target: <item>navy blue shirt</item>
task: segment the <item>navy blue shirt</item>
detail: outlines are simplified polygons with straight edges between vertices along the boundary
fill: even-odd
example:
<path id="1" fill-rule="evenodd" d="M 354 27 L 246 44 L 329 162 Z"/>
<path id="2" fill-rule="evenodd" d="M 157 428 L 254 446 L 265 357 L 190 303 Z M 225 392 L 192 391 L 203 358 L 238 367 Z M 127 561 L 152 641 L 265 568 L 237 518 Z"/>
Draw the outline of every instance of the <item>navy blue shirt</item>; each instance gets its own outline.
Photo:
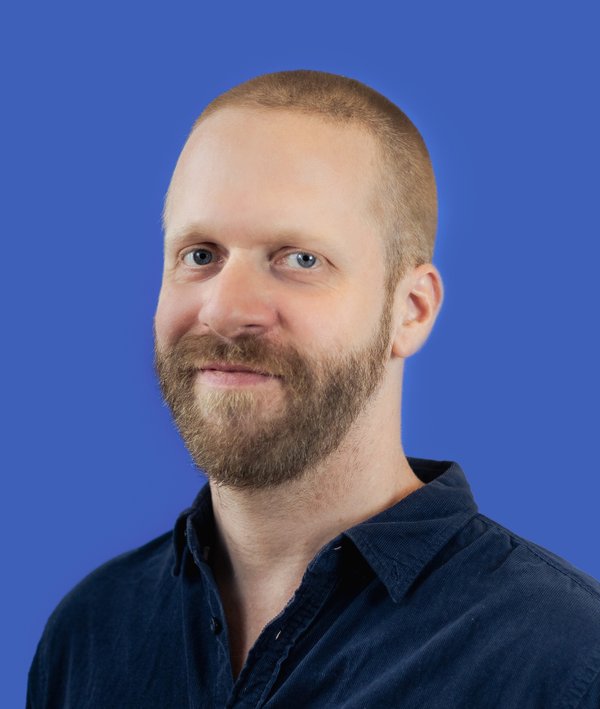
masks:
<path id="1" fill-rule="evenodd" d="M 48 621 L 29 672 L 28 706 L 38 708 L 134 708 L 283 707 L 442 709 L 567 709 L 600 708 L 600 583 L 568 562 L 480 514 L 462 469 L 457 463 L 408 458 L 413 471 L 426 484 L 386 510 L 350 528 L 323 546 L 309 564 L 300 585 L 283 610 L 264 627 L 236 680 L 232 676 L 226 619 L 210 564 L 214 525 L 209 485 L 203 486 L 194 504 L 178 518 L 174 530 L 97 568 L 64 597 Z"/>

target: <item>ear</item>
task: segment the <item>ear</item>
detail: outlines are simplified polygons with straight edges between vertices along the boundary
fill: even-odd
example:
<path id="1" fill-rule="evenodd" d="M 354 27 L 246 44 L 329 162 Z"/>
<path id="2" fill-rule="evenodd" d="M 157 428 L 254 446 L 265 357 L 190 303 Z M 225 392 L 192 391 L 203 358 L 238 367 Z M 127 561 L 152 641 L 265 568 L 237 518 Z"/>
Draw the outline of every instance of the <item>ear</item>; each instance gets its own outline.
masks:
<path id="1" fill-rule="evenodd" d="M 401 280 L 398 284 L 395 296 L 395 333 L 393 339 L 392 356 L 404 358 L 409 357 L 420 349 L 427 339 L 436 319 L 442 304 L 444 295 L 443 283 L 439 272 L 433 264 L 427 263 L 411 269 Z"/>

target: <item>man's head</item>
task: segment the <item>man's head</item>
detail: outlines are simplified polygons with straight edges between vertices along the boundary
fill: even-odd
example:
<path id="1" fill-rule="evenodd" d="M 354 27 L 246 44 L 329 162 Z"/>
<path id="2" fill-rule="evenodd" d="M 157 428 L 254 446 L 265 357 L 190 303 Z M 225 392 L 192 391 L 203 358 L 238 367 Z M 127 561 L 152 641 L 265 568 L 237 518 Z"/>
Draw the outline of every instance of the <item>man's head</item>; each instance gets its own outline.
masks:
<path id="1" fill-rule="evenodd" d="M 264 488 L 297 478 L 336 451 L 385 386 L 400 388 L 401 360 L 419 348 L 429 333 L 441 301 L 441 281 L 430 261 L 435 233 L 435 185 L 423 140 L 405 116 L 385 98 L 356 81 L 318 72 L 284 72 L 254 79 L 215 99 L 198 119 L 177 163 L 164 209 L 165 269 L 155 321 L 156 367 L 163 394 L 195 462 L 217 483 L 248 488 Z M 199 370 L 213 362 L 248 366 L 275 375 L 256 384 L 221 385 Z M 385 149 L 380 140 L 386 131 L 393 137 Z M 390 160 L 390 143 L 403 159 Z"/>
<path id="2" fill-rule="evenodd" d="M 264 74 L 237 85 L 217 97 L 207 105 L 194 124 L 191 132 L 215 112 L 227 107 L 269 110 L 265 117 L 268 122 L 274 111 L 291 111 L 296 114 L 317 117 L 338 128 L 353 127 L 370 135 L 374 140 L 372 160 L 375 171 L 371 184 L 372 190 L 369 200 L 369 214 L 376 223 L 385 248 L 386 287 L 393 288 L 409 267 L 430 262 L 433 254 L 437 226 L 437 197 L 434 173 L 426 146 L 418 130 L 404 113 L 383 95 L 361 82 L 344 76 L 312 70 L 297 70 Z M 163 221 L 165 228 L 170 208 L 170 189 L 164 204 Z"/>

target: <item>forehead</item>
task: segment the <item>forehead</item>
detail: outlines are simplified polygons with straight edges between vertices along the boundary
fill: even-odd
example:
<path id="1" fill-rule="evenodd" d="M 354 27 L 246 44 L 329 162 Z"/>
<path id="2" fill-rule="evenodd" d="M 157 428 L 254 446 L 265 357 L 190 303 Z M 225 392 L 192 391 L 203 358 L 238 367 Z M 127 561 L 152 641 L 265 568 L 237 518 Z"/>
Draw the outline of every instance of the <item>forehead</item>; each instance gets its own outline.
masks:
<path id="1" fill-rule="evenodd" d="M 280 110 L 261 110 L 242 108 L 224 108 L 211 115 L 197 126 L 189 138 L 177 162 L 165 207 L 165 237 L 184 231 L 192 223 L 214 224 L 215 228 L 299 230 L 315 221 L 346 229 L 351 221 L 373 226 L 371 205 L 378 167 L 376 143 L 366 129 L 353 125 L 335 124 L 315 116 Z"/>

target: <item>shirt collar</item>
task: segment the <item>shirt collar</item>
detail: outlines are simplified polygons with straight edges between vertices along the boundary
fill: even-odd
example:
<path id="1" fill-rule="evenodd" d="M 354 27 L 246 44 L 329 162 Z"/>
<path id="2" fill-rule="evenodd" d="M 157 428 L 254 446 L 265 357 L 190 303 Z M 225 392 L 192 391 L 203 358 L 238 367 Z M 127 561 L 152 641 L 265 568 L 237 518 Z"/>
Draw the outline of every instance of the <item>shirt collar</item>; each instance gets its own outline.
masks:
<path id="1" fill-rule="evenodd" d="M 186 508 L 178 517 L 174 527 L 172 537 L 174 552 L 174 562 L 171 573 L 176 577 L 180 574 L 183 554 L 186 543 L 192 555 L 196 554 L 198 546 L 197 541 L 198 537 L 204 540 L 212 539 L 214 523 L 210 486 L 206 483 L 200 490 L 190 507 Z M 193 524 L 194 520 L 198 520 L 206 531 L 204 534 L 199 535 Z"/>
<path id="2" fill-rule="evenodd" d="M 426 484 L 385 510 L 345 531 L 343 535 L 350 539 L 386 587 L 392 599 L 398 603 L 412 583 L 427 564 L 444 546 L 478 511 L 470 486 L 460 465 L 452 461 L 441 461 L 412 457 L 406 457 L 413 471 Z M 204 544 L 211 542 L 214 526 L 210 487 L 205 483 L 190 508 L 183 511 L 178 518 L 173 531 L 174 556 L 173 575 L 179 575 L 181 568 L 181 561 L 186 541 L 193 556 L 198 554 L 198 539 Z"/>
<path id="3" fill-rule="evenodd" d="M 419 488 L 389 508 L 347 530 L 344 534 L 352 540 L 365 559 L 384 584 L 393 600 L 398 603 L 421 571 L 445 545 L 478 511 L 470 486 L 460 465 L 455 462 L 408 457 L 408 462 L 417 476 L 427 484 Z"/>

